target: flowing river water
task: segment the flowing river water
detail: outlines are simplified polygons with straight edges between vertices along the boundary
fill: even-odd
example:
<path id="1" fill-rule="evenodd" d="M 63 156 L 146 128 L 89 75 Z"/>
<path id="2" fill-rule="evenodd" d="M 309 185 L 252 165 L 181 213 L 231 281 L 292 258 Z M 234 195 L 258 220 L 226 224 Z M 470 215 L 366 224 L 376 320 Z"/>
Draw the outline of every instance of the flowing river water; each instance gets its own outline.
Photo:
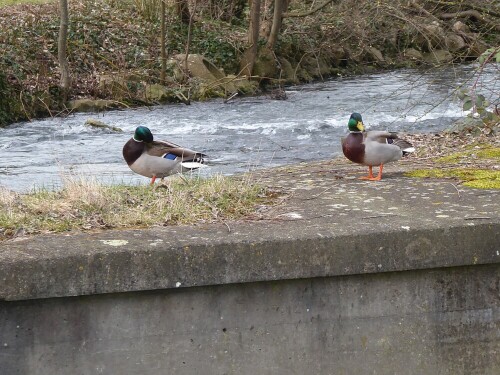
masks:
<path id="1" fill-rule="evenodd" d="M 98 114 L 80 113 L 64 118 L 50 118 L 15 124 L 0 130 L 0 186 L 17 191 L 29 191 L 34 188 L 59 188 L 63 176 L 74 175 L 95 178 L 104 183 L 147 183 L 148 179 L 131 173 L 121 156 L 122 148 L 138 125 L 148 126 L 157 139 L 165 139 L 207 154 L 211 163 L 199 173 L 204 175 L 237 173 L 262 168 L 306 161 L 326 159 L 341 155 L 340 138 L 347 133 L 347 122 L 351 112 L 360 112 L 368 128 L 410 132 L 436 132 L 448 128 L 457 118 L 462 117 L 461 103 L 453 93 L 460 84 L 473 85 L 475 66 L 462 66 L 426 72 L 417 70 L 403 70 L 346 78 L 337 78 L 323 82 L 286 88 L 287 100 L 274 100 L 267 96 L 236 98 L 226 103 L 221 100 L 191 103 L 192 105 L 172 104 L 146 108 L 111 111 Z M 478 86 L 490 100 L 497 103 L 500 90 L 499 66 L 493 65 L 482 73 Z M 85 122 L 89 117 L 123 129 L 123 134 L 86 126 Z"/>

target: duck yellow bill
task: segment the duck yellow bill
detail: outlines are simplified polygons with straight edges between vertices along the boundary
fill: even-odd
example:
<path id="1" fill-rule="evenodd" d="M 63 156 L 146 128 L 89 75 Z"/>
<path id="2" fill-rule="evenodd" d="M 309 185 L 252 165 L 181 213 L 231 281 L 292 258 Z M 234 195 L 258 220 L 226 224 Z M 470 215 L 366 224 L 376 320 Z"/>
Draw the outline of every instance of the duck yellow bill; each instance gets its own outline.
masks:
<path id="1" fill-rule="evenodd" d="M 358 122 L 357 124 L 357 128 L 361 131 L 364 131 L 364 126 L 362 122 Z"/>

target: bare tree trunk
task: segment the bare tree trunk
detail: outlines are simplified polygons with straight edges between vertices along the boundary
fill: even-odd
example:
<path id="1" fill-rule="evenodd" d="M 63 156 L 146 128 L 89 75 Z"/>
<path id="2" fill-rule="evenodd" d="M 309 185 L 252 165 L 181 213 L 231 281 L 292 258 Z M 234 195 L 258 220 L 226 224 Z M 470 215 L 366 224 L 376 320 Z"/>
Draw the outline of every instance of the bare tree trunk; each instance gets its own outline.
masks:
<path id="1" fill-rule="evenodd" d="M 62 91 L 64 101 L 67 101 L 68 96 L 70 87 L 70 82 L 69 67 L 67 59 L 67 39 L 69 19 L 68 4 L 68 0 L 60 0 L 60 25 L 58 41 L 58 57 L 61 75 L 60 78 L 60 87 Z"/>
<path id="2" fill-rule="evenodd" d="M 166 6 L 165 1 L 167 0 L 162 0 L 161 5 L 161 36 L 160 40 L 161 46 L 160 45 L 161 53 L 161 60 L 162 62 L 160 78 L 161 83 L 164 85 L 166 80 L 166 51 L 165 47 L 166 37 L 166 27 L 165 22 L 166 10 Z"/>
<path id="3" fill-rule="evenodd" d="M 195 0 L 194 4 L 194 8 L 191 13 L 188 26 L 188 33 L 185 51 L 185 56 L 184 67 L 187 72 L 188 69 L 188 58 L 190 46 L 192 39 L 192 34 L 193 20 L 196 9 L 197 4 L 197 0 Z"/>
<path id="4" fill-rule="evenodd" d="M 288 0 L 275 0 L 274 5 L 274 9 L 273 20 L 271 29 L 267 43 L 267 47 L 272 50 L 273 50 L 278 38 L 279 33 L 282 25 L 283 13 L 287 10 L 288 6 Z"/>
<path id="5" fill-rule="evenodd" d="M 258 44 L 260 24 L 261 0 L 251 0 L 250 17 L 250 23 L 248 39 L 250 46 L 247 52 L 246 65 L 243 69 L 243 73 L 247 75 L 247 76 L 251 76 L 257 55 L 258 49 Z"/>

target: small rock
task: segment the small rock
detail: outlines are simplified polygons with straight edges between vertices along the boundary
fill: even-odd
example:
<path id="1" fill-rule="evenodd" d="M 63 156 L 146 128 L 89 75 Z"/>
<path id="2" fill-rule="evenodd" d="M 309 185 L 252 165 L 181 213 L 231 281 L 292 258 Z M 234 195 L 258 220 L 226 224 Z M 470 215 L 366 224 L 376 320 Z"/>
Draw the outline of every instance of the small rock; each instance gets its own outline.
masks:
<path id="1" fill-rule="evenodd" d="M 423 60 L 423 56 L 421 52 L 413 48 L 409 48 L 404 51 L 404 56 L 410 59 L 419 60 Z"/>
<path id="2" fill-rule="evenodd" d="M 378 63 L 385 63 L 385 59 L 381 51 L 374 47 L 368 47 L 366 50 L 373 60 L 374 61 Z"/>
<path id="3" fill-rule="evenodd" d="M 436 64 L 438 65 L 449 62 L 453 60 L 453 56 L 452 55 L 449 51 L 440 49 L 437 49 L 423 55 L 425 61 L 432 64 Z"/>
<path id="4" fill-rule="evenodd" d="M 462 22 L 460 21 L 458 21 L 453 24 L 452 29 L 455 32 L 461 32 L 466 33 L 470 32 L 470 30 L 468 26 Z"/>
<path id="5" fill-rule="evenodd" d="M 77 99 L 69 102 L 69 108 L 75 112 L 96 112 L 110 109 L 119 107 L 116 101 L 111 100 L 99 99 L 94 100 L 92 99 Z"/>
<path id="6" fill-rule="evenodd" d="M 114 132 L 123 132 L 123 130 L 117 127 L 105 124 L 105 123 L 95 119 L 90 118 L 86 120 L 85 125 L 91 127 L 95 128 L 108 129 Z"/>
<path id="7" fill-rule="evenodd" d="M 454 34 L 450 33 L 445 36 L 445 44 L 449 51 L 454 52 L 464 49 L 467 46 L 464 40 L 461 36 Z"/>

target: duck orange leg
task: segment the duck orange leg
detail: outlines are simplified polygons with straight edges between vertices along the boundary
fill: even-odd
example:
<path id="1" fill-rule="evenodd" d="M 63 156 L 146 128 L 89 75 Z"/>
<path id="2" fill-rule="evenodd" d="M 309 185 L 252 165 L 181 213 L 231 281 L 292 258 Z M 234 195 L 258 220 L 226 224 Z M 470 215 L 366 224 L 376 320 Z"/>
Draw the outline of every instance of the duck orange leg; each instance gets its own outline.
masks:
<path id="1" fill-rule="evenodd" d="M 151 180 L 150 185 L 154 185 L 156 179 L 156 175 L 153 175 L 152 179 Z"/>
<path id="2" fill-rule="evenodd" d="M 383 168 L 383 164 L 380 164 L 379 168 L 379 172 L 377 176 L 378 177 L 374 177 L 372 171 L 372 166 L 369 166 L 369 175 L 367 176 L 362 177 L 359 179 L 374 181 L 380 181 L 382 177 Z"/>
<path id="3" fill-rule="evenodd" d="M 359 179 L 366 180 L 373 180 L 374 178 L 372 170 L 372 166 L 369 166 L 369 172 L 368 176 L 364 176 L 359 178 Z"/>
<path id="4" fill-rule="evenodd" d="M 383 164 L 380 164 L 379 168 L 379 172 L 377 176 L 378 177 L 373 178 L 373 180 L 380 181 L 382 177 L 383 168 Z"/>

